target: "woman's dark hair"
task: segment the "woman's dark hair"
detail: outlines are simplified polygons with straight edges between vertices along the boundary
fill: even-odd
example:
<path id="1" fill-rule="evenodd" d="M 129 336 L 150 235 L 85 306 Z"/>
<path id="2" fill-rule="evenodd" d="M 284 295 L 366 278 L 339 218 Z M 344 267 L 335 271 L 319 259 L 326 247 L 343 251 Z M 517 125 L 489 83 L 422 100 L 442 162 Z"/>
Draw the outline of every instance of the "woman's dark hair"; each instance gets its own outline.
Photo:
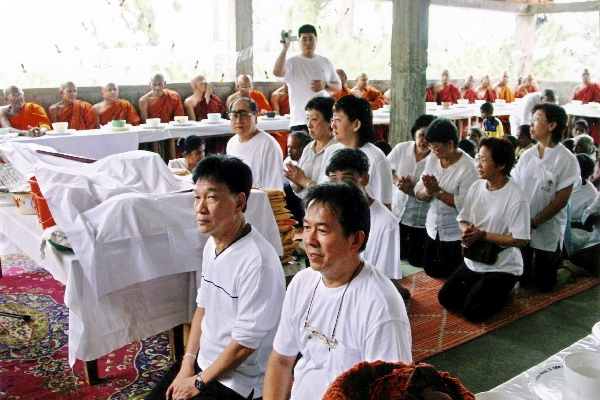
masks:
<path id="1" fill-rule="evenodd" d="M 519 143 L 517 138 L 511 135 L 508 135 L 503 137 L 508 140 L 513 146 L 516 149 L 518 147 L 518 143 Z"/>
<path id="2" fill-rule="evenodd" d="M 342 97 L 336 101 L 333 108 L 334 112 L 344 112 L 351 122 L 360 121 L 360 127 L 357 132 L 358 146 L 361 147 L 368 143 L 373 142 L 374 138 L 374 132 L 372 110 L 370 103 L 366 99 L 358 97 L 354 95 L 348 95 Z"/>
<path id="3" fill-rule="evenodd" d="M 333 114 L 333 107 L 335 103 L 335 99 L 328 97 L 323 97 L 317 96 L 319 97 L 314 97 L 307 102 L 305 109 L 306 111 L 310 110 L 314 110 L 319 111 L 322 115 L 325 121 L 330 122 L 332 118 Z"/>
<path id="4" fill-rule="evenodd" d="M 505 176 L 509 176 L 515 162 L 515 149 L 509 140 L 502 138 L 489 137 L 481 140 L 480 146 L 481 148 L 485 147 L 490 150 L 495 166 L 504 165 L 504 169 L 500 172 Z"/>
<path id="5" fill-rule="evenodd" d="M 195 135 L 191 135 L 184 138 L 183 137 L 178 140 L 177 145 L 181 151 L 189 154 L 190 153 L 196 150 L 201 146 L 205 146 L 205 141 L 200 137 Z"/>
<path id="6" fill-rule="evenodd" d="M 522 124 L 524 125 L 520 125 L 517 129 L 517 136 L 519 136 L 519 134 L 518 132 L 528 138 L 531 139 L 531 136 L 530 125 Z"/>
<path id="7" fill-rule="evenodd" d="M 355 185 L 342 182 L 326 182 L 310 188 L 303 200 L 303 205 L 306 211 L 315 204 L 320 204 L 328 209 L 334 214 L 341 226 L 343 234 L 346 238 L 359 231 L 363 231 L 366 236 L 359 250 L 364 251 L 369 236 L 370 228 L 370 216 L 369 205 L 365 196 L 361 190 Z"/>
<path id="8" fill-rule="evenodd" d="M 563 146 L 569 150 L 572 154 L 574 151 L 574 147 L 575 143 L 574 139 L 570 138 L 568 138 L 562 141 Z"/>
<path id="9" fill-rule="evenodd" d="M 595 162 L 593 158 L 586 154 L 577 154 L 576 157 L 580 167 L 581 174 L 582 184 L 586 184 L 588 178 L 593 174 L 595 167 Z"/>
<path id="10" fill-rule="evenodd" d="M 373 145 L 381 150 L 386 156 L 392 151 L 392 147 L 391 146 L 388 142 L 383 140 L 381 140 L 374 142 Z"/>
<path id="11" fill-rule="evenodd" d="M 194 169 L 192 177 L 194 184 L 199 180 L 209 180 L 218 183 L 224 183 L 232 194 L 244 193 L 248 201 L 252 184 L 252 173 L 250 167 L 244 163 L 238 158 L 221 154 L 216 154 L 203 158 Z M 245 208 L 241 211 L 246 211 L 246 206 Z"/>
<path id="12" fill-rule="evenodd" d="M 477 150 L 477 144 L 474 142 L 468 139 L 461 139 L 458 144 L 458 148 L 459 148 L 472 157 L 475 157 L 475 154 Z"/>
<path id="13" fill-rule="evenodd" d="M 444 118 L 440 118 L 433 121 L 429 126 L 426 131 L 425 136 L 426 140 L 430 143 L 436 142 L 440 142 L 445 144 L 451 141 L 453 142 L 455 148 L 457 148 L 459 139 L 458 131 L 455 125 L 451 120 Z"/>
<path id="14" fill-rule="evenodd" d="M 437 119 L 437 116 L 426 114 L 422 115 L 420 115 L 415 121 L 412 127 L 411 128 L 411 133 L 413 140 L 415 139 L 415 135 L 418 130 L 425 127 L 425 128 L 429 126 L 433 121 Z"/>
<path id="15" fill-rule="evenodd" d="M 551 133 L 551 138 L 554 143 L 557 144 L 561 142 L 562 134 L 565 129 L 568 117 L 564 109 L 556 104 L 546 103 L 542 103 L 534 106 L 532 110 L 532 116 L 536 111 L 540 110 L 544 112 L 546 119 L 549 123 L 556 122 L 556 127 Z"/>

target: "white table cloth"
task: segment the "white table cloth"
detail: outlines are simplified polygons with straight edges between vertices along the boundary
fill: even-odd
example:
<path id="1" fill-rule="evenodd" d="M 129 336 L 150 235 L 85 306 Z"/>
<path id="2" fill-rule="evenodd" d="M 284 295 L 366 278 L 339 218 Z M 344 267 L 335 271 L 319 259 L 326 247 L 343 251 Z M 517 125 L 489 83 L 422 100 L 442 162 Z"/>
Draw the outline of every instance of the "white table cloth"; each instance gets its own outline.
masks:
<path id="1" fill-rule="evenodd" d="M 583 117 L 596 118 L 600 118 L 600 107 L 592 107 L 588 104 L 582 105 L 574 105 L 570 103 L 563 105 L 563 107 L 568 115 L 579 116 Z"/>

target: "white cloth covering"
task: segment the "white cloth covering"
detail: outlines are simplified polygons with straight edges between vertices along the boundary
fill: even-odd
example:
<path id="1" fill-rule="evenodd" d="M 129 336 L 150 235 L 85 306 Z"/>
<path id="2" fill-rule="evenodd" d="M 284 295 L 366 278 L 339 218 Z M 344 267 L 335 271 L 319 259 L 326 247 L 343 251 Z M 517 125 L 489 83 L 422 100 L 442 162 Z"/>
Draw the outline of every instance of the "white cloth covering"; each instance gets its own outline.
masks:
<path id="1" fill-rule="evenodd" d="M 546 148 L 542 160 L 539 155 L 538 144 L 522 154 L 512 174 L 514 180 L 523 190 L 530 205 L 530 214 L 532 219 L 554 200 L 558 191 L 576 183 L 580 180 L 580 168 L 575 156 L 561 144 L 557 144 L 554 148 Z M 548 251 L 555 251 L 558 245 L 562 244 L 567 221 L 567 211 L 566 206 L 550 220 L 540 225 L 532 231 L 530 244 L 532 248 Z"/>
<path id="2" fill-rule="evenodd" d="M 285 292 L 285 281 L 282 267 L 278 257 L 273 248 L 253 227 L 248 234 L 224 250 L 217 256 L 213 238 L 209 239 L 204 250 L 202 277 L 202 283 L 198 291 L 197 306 L 205 309 L 205 315 L 202 322 L 202 331 L 198 361 L 200 368 L 205 369 L 212 364 L 233 340 L 246 348 L 256 349 L 244 362 L 233 371 L 219 377 L 219 382 L 245 397 L 254 389 L 254 398 L 261 397 L 265 370 L 272 347 L 273 339 L 278 325 Z"/>
<path id="3" fill-rule="evenodd" d="M 390 211 L 378 201 L 374 200 L 369 209 L 371 217 L 369 237 L 364 251 L 362 257 L 387 277 L 391 279 L 402 279 L 402 271 L 400 263 L 400 234 L 398 221 L 392 212 Z"/>
<path id="4" fill-rule="evenodd" d="M 457 222 L 464 221 L 473 224 L 476 228 L 491 233 L 510 235 L 515 239 L 530 240 L 530 223 L 529 206 L 523 191 L 514 181 L 510 180 L 499 190 L 491 191 L 486 188 L 486 180 L 481 179 L 473 183 L 464 201 L 464 205 L 457 218 Z M 496 263 L 490 265 L 464 258 L 464 262 L 468 268 L 476 272 L 504 272 L 516 275 L 521 275 L 523 271 L 523 261 L 520 250 L 515 247 L 509 247 L 500 252 Z"/>
<path id="5" fill-rule="evenodd" d="M 285 298 L 280 323 L 273 346 L 274 350 L 285 356 L 295 356 L 300 352 L 303 356 L 296 365 L 294 371 L 294 383 L 292 389 L 292 400 L 320 399 L 332 381 L 344 372 L 361 361 L 373 361 L 378 360 L 410 363 L 412 359 L 411 352 L 411 336 L 410 325 L 402 299 L 390 280 L 366 261 L 363 269 L 349 284 L 336 288 L 327 288 L 321 280 L 321 274 L 309 268 L 298 273 L 289 285 Z M 330 351 L 328 346 L 316 339 L 309 339 L 309 333 L 303 328 L 313 292 L 315 293 L 312 307 L 307 323 L 330 339 L 337 320 L 335 336 L 338 342 L 338 346 Z M 339 317 L 336 319 L 344 291 L 347 287 Z"/>
<path id="6" fill-rule="evenodd" d="M 598 196 L 598 192 L 594 186 L 589 182 L 573 190 L 570 201 L 572 205 L 571 222 L 582 222 L 584 213 L 595 200 Z M 585 248 L 593 246 L 600 243 L 600 230 L 597 226 L 590 232 L 577 228 L 571 228 L 571 239 L 574 252 L 580 251 Z"/>
<path id="7" fill-rule="evenodd" d="M 318 55 L 311 59 L 299 55 L 288 57 L 285 63 L 285 73 L 283 81 L 287 83 L 289 92 L 290 114 L 290 126 L 302 125 L 306 125 L 305 107 L 308 101 L 315 96 L 320 96 L 329 97 L 329 93 L 326 89 L 316 93 L 311 88 L 312 80 L 322 80 L 326 82 L 341 82 L 331 62 L 325 57 Z"/>
<path id="8" fill-rule="evenodd" d="M 261 130 L 256 135 L 246 142 L 240 142 L 238 134 L 231 137 L 227 144 L 227 154 L 239 158 L 252 169 L 253 186 L 263 189 L 276 189 L 283 190 L 283 156 L 281 148 L 277 142 L 272 136 Z"/>
<path id="9" fill-rule="evenodd" d="M 468 191 L 471 186 L 478 178 L 478 174 L 474 160 L 460 149 L 457 150 L 462 153 L 461 158 L 455 163 L 447 168 L 442 167 L 439 159 L 434 155 L 428 160 L 425 168 L 423 174 L 434 175 L 437 179 L 440 188 L 446 192 L 454 195 L 455 208 L 448 206 L 440 200 L 433 198 L 431 201 L 426 220 L 426 227 L 428 235 L 434 240 L 439 232 L 440 241 L 459 241 L 462 235 L 458 227 L 456 217 L 462 207 Z M 415 193 L 424 186 L 422 178 L 415 187 Z"/>

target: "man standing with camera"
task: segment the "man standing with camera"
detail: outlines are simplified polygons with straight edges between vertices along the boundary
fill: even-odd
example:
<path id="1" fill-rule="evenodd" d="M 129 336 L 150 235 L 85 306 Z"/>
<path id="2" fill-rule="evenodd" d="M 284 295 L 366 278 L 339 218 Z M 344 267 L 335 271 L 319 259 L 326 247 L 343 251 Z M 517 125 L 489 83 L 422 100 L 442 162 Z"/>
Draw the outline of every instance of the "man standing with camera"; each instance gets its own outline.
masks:
<path id="1" fill-rule="evenodd" d="M 275 76 L 281 78 L 288 84 L 290 108 L 290 131 L 303 130 L 307 131 L 305 111 L 306 104 L 312 97 L 319 96 L 327 97 L 341 89 L 341 84 L 338 76 L 332 64 L 327 58 L 315 54 L 317 43 L 317 33 L 314 26 L 306 24 L 299 28 L 298 34 L 301 50 L 301 54 L 286 59 L 292 37 L 282 34 L 282 40 L 283 48 L 275 63 L 273 72 Z"/>

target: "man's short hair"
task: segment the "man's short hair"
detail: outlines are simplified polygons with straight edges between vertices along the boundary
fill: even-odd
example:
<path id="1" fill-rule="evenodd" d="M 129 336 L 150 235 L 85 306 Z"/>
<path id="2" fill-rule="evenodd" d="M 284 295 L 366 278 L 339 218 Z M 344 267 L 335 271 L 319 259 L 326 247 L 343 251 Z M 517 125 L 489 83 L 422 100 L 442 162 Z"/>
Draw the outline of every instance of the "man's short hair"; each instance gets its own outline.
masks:
<path id="1" fill-rule="evenodd" d="M 531 139 L 531 130 L 530 125 L 524 124 L 522 125 L 520 125 L 517 129 L 517 134 L 518 136 L 520 131 L 520 135 L 522 135 L 530 139 Z"/>
<path id="2" fill-rule="evenodd" d="M 593 158 L 586 154 L 577 154 L 576 157 L 580 167 L 582 181 L 584 182 L 593 174 L 595 167 L 595 162 Z"/>
<path id="3" fill-rule="evenodd" d="M 360 127 L 357 132 L 358 140 L 358 146 L 361 147 L 367 143 L 372 142 L 374 138 L 373 115 L 371 105 L 366 99 L 358 97 L 354 95 L 346 95 L 337 100 L 334 105 L 334 111 L 341 111 L 345 113 L 351 122 L 358 120 L 361 122 Z"/>
<path id="4" fill-rule="evenodd" d="M 416 119 L 411 128 L 411 133 L 413 140 L 415 139 L 415 135 L 418 130 L 424 127 L 428 127 L 433 121 L 437 119 L 437 116 L 433 115 L 426 114 L 422 115 L 421 115 Z"/>
<path id="5" fill-rule="evenodd" d="M 558 99 L 558 96 L 555 90 L 551 88 L 547 88 L 542 91 L 541 96 L 542 102 L 545 99 L 552 103 L 556 103 Z"/>
<path id="6" fill-rule="evenodd" d="M 325 173 L 327 177 L 332 172 L 347 170 L 354 170 L 361 176 L 365 175 L 369 169 L 369 159 L 360 149 L 354 148 L 342 148 L 333 153 L 326 167 Z"/>
<path id="7" fill-rule="evenodd" d="M 214 154 L 206 157 L 200 161 L 194 169 L 192 177 L 194 182 L 206 180 L 225 184 L 231 193 L 235 195 L 239 193 L 244 193 L 247 201 L 249 197 L 252 184 L 252 172 L 249 166 L 244 163 L 238 158 L 221 154 Z M 244 206 L 243 212 L 247 209 Z"/>
<path id="8" fill-rule="evenodd" d="M 475 154 L 477 150 L 477 145 L 474 141 L 467 139 L 461 139 L 458 144 L 458 147 L 470 156 Z"/>
<path id="9" fill-rule="evenodd" d="M 304 33 L 313 33 L 317 38 L 317 32 L 314 26 L 309 24 L 305 24 L 300 27 L 298 31 L 298 38 L 300 38 L 301 34 Z"/>
<path id="10" fill-rule="evenodd" d="M 304 131 L 295 131 L 290 134 L 291 137 L 297 137 L 300 141 L 301 146 L 304 147 L 313 140 L 309 134 Z"/>
<path id="11" fill-rule="evenodd" d="M 568 117 L 564 109 L 556 104 L 548 103 L 542 103 L 534 106 L 532 110 L 532 115 L 539 110 L 543 111 L 546 117 L 548 123 L 556 122 L 557 125 L 555 129 L 551 132 L 551 136 L 554 143 L 560 143 L 562 138 L 562 134 L 566 126 L 567 121 Z"/>
<path id="12" fill-rule="evenodd" d="M 303 201 L 303 205 L 306 210 L 315 204 L 320 204 L 328 209 L 334 214 L 341 226 L 343 234 L 346 238 L 359 231 L 364 232 L 365 238 L 359 250 L 364 251 L 369 236 L 370 228 L 370 214 L 369 205 L 365 196 L 361 190 L 355 185 L 348 184 L 343 182 L 327 182 L 309 188 L 307 193 Z"/>
<path id="13" fill-rule="evenodd" d="M 574 121 L 572 125 L 572 128 L 574 128 L 578 125 L 580 125 L 584 127 L 587 133 L 588 130 L 589 132 L 589 127 L 588 122 L 584 119 L 579 119 L 575 121 Z"/>
<path id="14" fill-rule="evenodd" d="M 392 150 L 392 149 L 391 145 L 386 141 L 384 140 L 374 141 L 373 145 L 378 148 L 379 148 L 387 157 Z"/>
<path id="15" fill-rule="evenodd" d="M 489 137 L 481 140 L 480 147 L 485 147 L 490 150 L 493 160 L 496 165 L 505 165 L 504 169 L 500 172 L 505 176 L 509 176 L 515 162 L 515 149 L 511 142 L 505 138 L 493 137 Z"/>
<path id="16" fill-rule="evenodd" d="M 259 112 L 258 106 L 256 102 L 250 98 L 248 97 L 240 97 L 235 99 L 230 103 L 228 112 L 231 112 L 233 105 L 239 101 L 247 101 L 251 110 L 251 112 L 257 115 Z"/>
<path id="17" fill-rule="evenodd" d="M 321 113 L 326 121 L 329 122 L 331 121 L 333 114 L 333 107 L 335 103 L 335 99 L 331 97 L 324 97 L 318 96 L 314 97 L 307 102 L 305 109 L 306 111 L 311 110 L 315 110 L 321 112 Z"/>
<path id="18" fill-rule="evenodd" d="M 577 136 L 574 138 L 574 147 L 578 145 L 585 151 L 585 154 L 587 154 L 591 156 L 595 154 L 596 150 L 593 139 L 590 135 L 586 134 L 582 134 Z"/>
<path id="19" fill-rule="evenodd" d="M 494 109 L 493 105 L 489 102 L 484 102 L 480 107 L 480 111 L 482 112 L 486 112 L 492 115 L 493 115 Z"/>
<path id="20" fill-rule="evenodd" d="M 429 125 L 426 132 L 425 136 L 426 140 L 430 143 L 436 142 L 440 142 L 445 144 L 451 141 L 453 142 L 455 148 L 457 148 L 459 139 L 458 132 L 457 128 L 451 120 L 444 118 L 438 118 Z"/>

